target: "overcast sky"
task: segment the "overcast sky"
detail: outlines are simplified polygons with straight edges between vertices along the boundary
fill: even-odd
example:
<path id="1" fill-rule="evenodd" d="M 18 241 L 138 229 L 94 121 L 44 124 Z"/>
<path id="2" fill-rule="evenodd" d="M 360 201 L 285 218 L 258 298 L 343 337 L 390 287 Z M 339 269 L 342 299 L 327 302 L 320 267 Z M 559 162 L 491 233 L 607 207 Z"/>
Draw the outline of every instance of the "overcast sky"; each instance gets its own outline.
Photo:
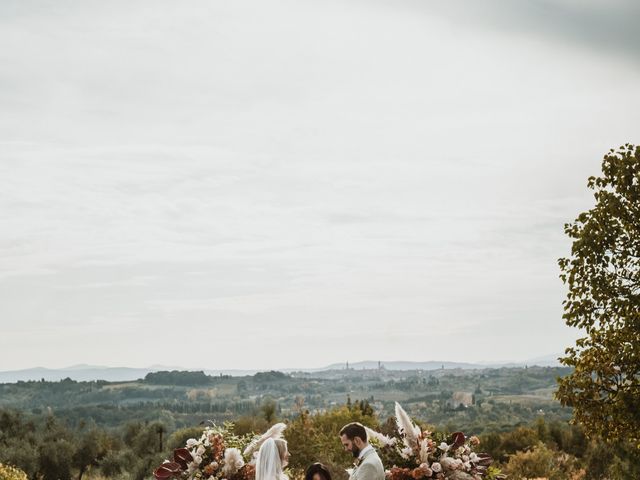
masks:
<path id="1" fill-rule="evenodd" d="M 432 360 L 487 361 L 520 360 L 563 351 L 578 335 L 560 319 L 565 288 L 558 278 L 557 258 L 570 252 L 562 225 L 594 204 L 585 183 L 609 148 L 640 140 L 640 8 L 635 1 L 590 0 L 318 1 L 56 1 L 2 0 L 0 12 L 0 370 L 85 363 L 118 366 L 176 365 L 209 368 L 317 367 L 347 360 Z"/>

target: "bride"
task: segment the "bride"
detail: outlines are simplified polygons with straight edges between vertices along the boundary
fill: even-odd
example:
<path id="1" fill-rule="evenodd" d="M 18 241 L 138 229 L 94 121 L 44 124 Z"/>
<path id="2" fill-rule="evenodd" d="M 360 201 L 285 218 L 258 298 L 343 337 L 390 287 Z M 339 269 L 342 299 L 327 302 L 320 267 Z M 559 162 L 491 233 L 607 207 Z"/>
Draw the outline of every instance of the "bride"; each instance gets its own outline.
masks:
<path id="1" fill-rule="evenodd" d="M 287 476 L 283 471 L 288 464 L 289 454 L 286 440 L 283 439 L 283 432 L 286 428 L 285 423 L 277 423 L 270 428 L 267 432 L 260 437 L 253 440 L 244 451 L 244 455 L 247 457 L 255 456 L 255 480 L 289 480 Z"/>
<path id="2" fill-rule="evenodd" d="M 256 473 L 255 480 L 289 480 L 288 477 L 284 474 L 283 469 L 288 465 L 289 454 L 286 441 L 280 438 L 274 439 L 269 437 L 261 446 L 258 452 L 256 463 Z"/>

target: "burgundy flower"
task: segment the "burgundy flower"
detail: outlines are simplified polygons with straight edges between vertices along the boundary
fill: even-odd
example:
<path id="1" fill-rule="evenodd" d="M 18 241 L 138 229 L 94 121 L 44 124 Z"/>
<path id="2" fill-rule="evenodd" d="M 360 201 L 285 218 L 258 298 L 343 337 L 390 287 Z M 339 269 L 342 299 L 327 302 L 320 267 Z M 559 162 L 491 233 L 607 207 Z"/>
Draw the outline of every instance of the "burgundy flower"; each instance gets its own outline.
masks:
<path id="1" fill-rule="evenodd" d="M 166 480 L 173 477 L 179 475 L 182 471 L 181 465 L 175 462 L 165 462 L 154 470 L 153 473 L 154 477 L 158 480 Z"/>
<path id="2" fill-rule="evenodd" d="M 452 434 L 452 449 L 454 450 L 458 448 L 464 444 L 466 440 L 466 438 L 463 432 L 456 432 Z"/>
<path id="3" fill-rule="evenodd" d="M 477 455 L 479 459 L 476 463 L 481 466 L 489 466 L 492 462 L 493 460 L 491 456 L 485 453 L 478 453 Z"/>
<path id="4" fill-rule="evenodd" d="M 174 461 L 180 465 L 183 469 L 187 469 L 189 463 L 193 461 L 193 457 L 189 451 L 185 448 L 174 449 Z"/>

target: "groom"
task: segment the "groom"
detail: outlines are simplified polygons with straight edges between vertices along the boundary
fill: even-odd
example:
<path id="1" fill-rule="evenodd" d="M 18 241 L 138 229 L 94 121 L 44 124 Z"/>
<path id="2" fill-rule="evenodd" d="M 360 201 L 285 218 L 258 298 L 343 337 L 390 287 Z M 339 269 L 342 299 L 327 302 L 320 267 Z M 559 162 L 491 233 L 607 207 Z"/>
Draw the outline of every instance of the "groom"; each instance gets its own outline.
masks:
<path id="1" fill-rule="evenodd" d="M 340 431 L 340 438 L 345 450 L 351 452 L 355 458 L 355 467 L 350 476 L 349 480 L 385 480 L 385 472 L 381 461 L 377 453 L 368 442 L 367 433 L 364 426 L 359 423 L 355 422 L 345 425 Z"/>

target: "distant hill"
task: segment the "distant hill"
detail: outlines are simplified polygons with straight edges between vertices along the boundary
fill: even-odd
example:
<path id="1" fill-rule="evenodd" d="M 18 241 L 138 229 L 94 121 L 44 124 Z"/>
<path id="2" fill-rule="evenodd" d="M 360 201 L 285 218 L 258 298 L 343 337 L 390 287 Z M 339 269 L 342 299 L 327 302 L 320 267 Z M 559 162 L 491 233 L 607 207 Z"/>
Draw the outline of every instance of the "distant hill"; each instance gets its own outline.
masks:
<path id="1" fill-rule="evenodd" d="M 544 356 L 538 357 L 531 359 L 526 362 L 528 365 L 547 366 L 559 366 L 561 365 L 557 358 L 561 356 L 561 354 L 551 354 Z"/>
<path id="2" fill-rule="evenodd" d="M 49 381 L 57 381 L 67 378 L 78 381 L 106 380 L 111 382 L 124 381 L 133 381 L 144 378 L 149 373 L 164 371 L 172 371 L 176 370 L 187 371 L 203 370 L 203 369 L 192 369 L 183 367 L 156 365 L 144 368 L 118 367 L 112 367 L 88 365 L 74 365 L 74 366 L 56 369 L 38 367 L 27 369 L 8 371 L 0 371 L 0 383 L 14 383 L 20 381 L 38 381 L 42 379 Z M 254 374 L 259 370 L 204 370 L 207 374 L 212 376 L 225 375 L 241 376 Z"/>
<path id="3" fill-rule="evenodd" d="M 47 381 L 57 381 L 68 378 L 78 381 L 105 380 L 108 381 L 130 381 L 142 378 L 148 373 L 155 370 L 144 368 L 112 367 L 90 366 L 79 366 L 57 369 L 51 369 L 39 367 L 29 369 L 0 372 L 0 383 L 14 383 L 18 381 L 27 381 L 31 380 L 36 381 L 43 379 Z"/>
<path id="4" fill-rule="evenodd" d="M 47 381 L 57 381 L 67 378 L 78 381 L 104 380 L 112 382 L 123 381 L 132 381 L 144 378 L 149 373 L 161 371 L 192 371 L 203 370 L 207 375 L 216 376 L 222 375 L 241 376 L 252 375 L 264 370 L 241 370 L 227 369 L 217 370 L 198 368 L 187 368 L 176 366 L 153 365 L 145 368 L 117 367 L 112 367 L 80 364 L 58 369 L 53 369 L 38 367 L 27 369 L 8 371 L 0 371 L 0 383 L 14 383 L 20 381 L 37 381 L 43 379 Z M 468 370 L 487 368 L 516 367 L 537 365 L 542 366 L 559 366 L 557 359 L 560 355 L 554 354 L 535 358 L 523 362 L 505 363 L 488 363 L 484 364 L 443 361 L 412 362 L 408 361 L 384 361 L 379 364 L 387 370 L 407 371 L 415 370 L 463 369 Z M 299 369 L 291 368 L 279 369 L 283 372 L 318 372 L 330 370 L 342 370 L 346 369 L 346 363 L 335 363 L 322 368 L 312 369 Z M 348 364 L 351 370 L 378 369 L 378 361 L 362 361 Z"/>

